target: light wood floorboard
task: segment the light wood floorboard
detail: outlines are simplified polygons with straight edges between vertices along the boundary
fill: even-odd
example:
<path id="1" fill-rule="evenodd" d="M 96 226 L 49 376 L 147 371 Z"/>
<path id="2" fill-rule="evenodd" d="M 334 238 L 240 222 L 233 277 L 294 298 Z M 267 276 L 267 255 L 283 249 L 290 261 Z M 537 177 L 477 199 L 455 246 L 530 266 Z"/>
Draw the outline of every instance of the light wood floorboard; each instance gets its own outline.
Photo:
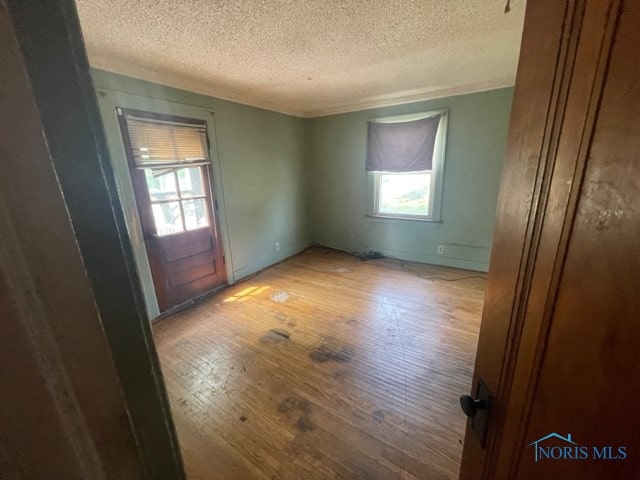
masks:
<path id="1" fill-rule="evenodd" d="M 470 389 L 484 290 L 484 274 L 386 259 L 363 262 L 351 255 L 314 247 L 212 297 L 196 307 L 158 322 L 153 328 L 189 480 L 231 479 L 235 480 L 272 479 L 290 480 L 325 479 L 405 479 L 454 480 L 458 475 L 465 421 L 457 397 Z"/>

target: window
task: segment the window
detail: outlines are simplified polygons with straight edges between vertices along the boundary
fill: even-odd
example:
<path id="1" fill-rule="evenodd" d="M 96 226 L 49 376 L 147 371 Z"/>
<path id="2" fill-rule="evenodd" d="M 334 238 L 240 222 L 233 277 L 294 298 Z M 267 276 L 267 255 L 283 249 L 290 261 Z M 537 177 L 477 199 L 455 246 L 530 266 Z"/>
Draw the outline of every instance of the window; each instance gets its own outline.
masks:
<path id="1" fill-rule="evenodd" d="M 370 177 L 371 215 L 382 217 L 391 217 L 422 220 L 439 221 L 443 174 L 444 154 L 447 120 L 447 110 L 441 110 L 408 116 L 389 117 L 370 121 L 368 127 L 367 168 Z"/>
<path id="2" fill-rule="evenodd" d="M 423 171 L 421 172 L 397 173 L 379 173 L 378 178 L 378 194 L 377 213 L 391 215 L 422 216 L 428 216 L 430 211 L 431 171 Z"/>

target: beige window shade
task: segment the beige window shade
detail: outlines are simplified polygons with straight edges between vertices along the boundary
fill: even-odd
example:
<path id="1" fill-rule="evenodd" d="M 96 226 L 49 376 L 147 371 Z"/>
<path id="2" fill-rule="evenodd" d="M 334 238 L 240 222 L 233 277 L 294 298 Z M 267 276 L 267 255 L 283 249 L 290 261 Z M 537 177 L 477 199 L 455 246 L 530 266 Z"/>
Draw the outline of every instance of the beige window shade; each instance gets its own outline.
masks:
<path id="1" fill-rule="evenodd" d="M 210 162 L 208 150 L 205 124 L 200 125 L 180 124 L 141 118 L 127 115 L 125 117 L 132 150 L 132 154 L 135 165 L 139 167 L 165 166 L 177 164 L 200 164 Z"/>

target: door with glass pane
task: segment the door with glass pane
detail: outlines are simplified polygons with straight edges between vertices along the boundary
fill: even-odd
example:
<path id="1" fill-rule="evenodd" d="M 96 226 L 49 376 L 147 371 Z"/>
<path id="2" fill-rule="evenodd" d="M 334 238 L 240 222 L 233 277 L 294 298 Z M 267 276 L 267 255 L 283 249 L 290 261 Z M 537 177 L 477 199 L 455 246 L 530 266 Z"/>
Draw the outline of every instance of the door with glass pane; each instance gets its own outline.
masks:
<path id="1" fill-rule="evenodd" d="M 119 109 L 119 117 L 141 224 L 159 306 L 162 311 L 189 301 L 226 283 L 223 254 L 215 208 L 216 203 L 212 188 L 209 152 L 205 121 L 124 109 Z"/>

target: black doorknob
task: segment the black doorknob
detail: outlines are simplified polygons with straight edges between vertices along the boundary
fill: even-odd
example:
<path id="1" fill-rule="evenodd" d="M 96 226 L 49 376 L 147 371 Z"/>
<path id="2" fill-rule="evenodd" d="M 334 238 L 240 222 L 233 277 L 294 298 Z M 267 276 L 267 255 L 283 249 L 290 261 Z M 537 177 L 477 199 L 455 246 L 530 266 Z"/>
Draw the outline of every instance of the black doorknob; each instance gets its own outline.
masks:
<path id="1" fill-rule="evenodd" d="M 475 399 L 469 395 L 460 395 L 460 404 L 463 411 L 468 417 L 475 417 L 477 410 L 487 410 L 488 406 L 485 401 L 479 399 Z"/>

